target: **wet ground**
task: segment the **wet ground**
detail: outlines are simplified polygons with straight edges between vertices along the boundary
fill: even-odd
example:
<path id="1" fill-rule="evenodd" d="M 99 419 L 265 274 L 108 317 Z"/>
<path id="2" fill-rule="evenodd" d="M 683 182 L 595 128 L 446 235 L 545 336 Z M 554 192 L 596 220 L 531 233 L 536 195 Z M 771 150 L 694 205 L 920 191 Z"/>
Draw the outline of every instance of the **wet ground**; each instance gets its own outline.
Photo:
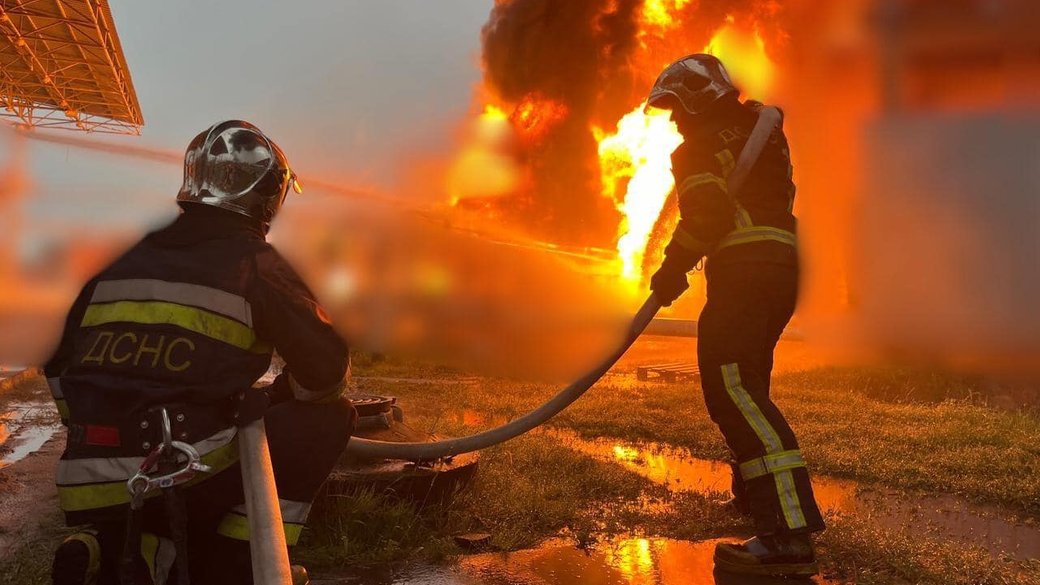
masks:
<path id="1" fill-rule="evenodd" d="M 55 417 L 53 404 L 40 400 L 9 402 L 0 413 L 0 469 L 22 460 L 28 455 L 40 449 L 61 427 Z"/>
<path id="2" fill-rule="evenodd" d="M 562 540 L 551 540 L 537 548 L 507 553 L 486 553 L 463 557 L 458 564 L 448 567 L 416 567 L 396 572 L 390 569 L 363 573 L 349 577 L 323 578 L 317 574 L 313 585 L 597 585 L 741 585 L 822 584 L 831 582 L 819 577 L 809 580 L 788 580 L 729 575 L 712 569 L 712 556 L 717 540 L 690 542 L 659 538 L 618 538 L 584 550 Z"/>
<path id="3" fill-rule="evenodd" d="M 63 446 L 57 415 L 43 378 L 34 377 L 18 384 L 17 388 L 7 387 L 0 395 L 0 558 L 37 537 L 42 525 L 57 522 L 58 508 L 56 491 L 53 480 L 55 467 Z M 0 372 L 0 380 L 9 379 L 14 372 Z"/>
<path id="4" fill-rule="evenodd" d="M 315 579 L 315 585 L 425 585 L 569 585 L 573 584 L 612 585 L 733 584 L 832 583 L 824 577 L 801 581 L 735 576 L 713 571 L 712 553 L 716 543 L 725 539 L 690 542 L 664 538 L 614 537 L 582 549 L 569 540 L 553 539 L 536 548 L 504 553 L 485 553 L 466 556 L 453 565 L 392 568 Z M 1025 560 L 1040 558 L 1040 528 L 1034 520 L 1016 518 L 1016 514 L 995 506 L 979 505 L 954 496 L 907 492 L 862 485 L 854 481 L 815 475 L 813 484 L 822 509 L 868 519 L 884 528 L 916 536 L 937 537 L 983 548 L 998 558 Z M 614 462 L 676 492 L 694 492 L 721 498 L 729 495 L 730 467 L 725 463 L 692 457 L 687 450 L 664 444 L 627 442 L 608 439 L 584 440 L 570 431 L 545 430 L 562 444 L 602 461 Z M 458 412 L 459 421 L 469 427 L 482 429 L 504 421 L 489 420 L 476 411 Z"/>
<path id="5" fill-rule="evenodd" d="M 813 475 L 813 487 L 821 511 L 843 513 L 869 519 L 884 528 L 904 531 L 912 535 L 939 537 L 983 548 L 995 556 L 1023 560 L 1040 559 L 1040 524 L 1035 519 L 1021 518 L 1013 512 L 996 506 L 977 504 L 955 496 L 908 492 L 866 485 L 850 480 Z M 675 492 L 693 492 L 721 498 L 730 497 L 731 467 L 726 463 L 692 457 L 686 449 L 667 444 L 626 442 L 606 438 L 586 441 L 573 432 L 555 430 L 536 430 L 559 438 L 559 443 L 601 460 L 616 463 Z M 477 411 L 465 410 L 459 414 L 460 421 L 467 426 L 482 429 L 505 421 L 489 421 Z"/>
<path id="6" fill-rule="evenodd" d="M 741 578 L 713 573 L 711 558 L 716 540 L 691 542 L 660 538 L 614 537 L 582 550 L 569 541 L 555 538 L 536 548 L 506 553 L 484 553 L 464 556 L 455 564 L 400 568 L 390 567 L 362 573 L 341 574 L 329 579 L 316 574 L 315 585 L 365 584 L 522 585 L 597 585 L 746 584 L 789 583 L 793 581 Z M 1034 520 L 1016 518 L 1013 513 L 993 506 L 977 505 L 954 496 L 911 493 L 861 485 L 853 481 L 815 476 L 815 490 L 822 509 L 865 517 L 881 526 L 915 535 L 936 536 L 984 548 L 995 556 L 1023 560 L 1040 558 L 1040 529 Z M 720 496 L 729 491 L 729 467 L 721 462 L 693 458 L 687 450 L 666 444 L 635 443 L 605 439 L 586 441 L 569 432 L 539 431 L 557 434 L 564 445 L 601 460 L 616 463 L 676 492 L 689 491 Z M 57 441 L 49 441 L 60 430 L 44 386 L 42 391 L 27 398 L 0 403 L 0 478 L 11 484 L 38 480 L 36 471 L 27 470 L 34 465 L 52 473 Z M 460 422 L 475 429 L 495 424 L 474 411 L 459 412 Z M 397 383 L 432 384 L 444 383 L 444 379 L 393 379 Z M 636 377 L 623 369 L 611 375 L 624 384 Z M 15 492 L 8 492 L 6 504 L 15 504 Z M 0 532 L 11 533 L 13 527 L 0 524 Z M 829 583 L 824 578 L 801 582 Z"/>
<path id="7" fill-rule="evenodd" d="M 984 548 L 995 556 L 1006 556 L 1019 560 L 1040 559 L 1040 528 L 1035 521 L 1017 518 L 1015 514 L 997 507 L 975 504 L 954 496 L 913 493 L 862 485 L 854 481 L 814 475 L 813 482 L 817 500 L 823 512 L 832 511 L 868 518 L 882 527 L 904 531 L 912 535 L 940 537 Z M 706 494 L 720 493 L 729 495 L 730 469 L 727 464 L 691 457 L 686 450 L 667 445 L 629 443 L 607 440 L 585 441 L 570 433 L 551 431 L 561 437 L 561 443 L 602 460 L 615 462 L 673 491 L 691 491 Z"/>

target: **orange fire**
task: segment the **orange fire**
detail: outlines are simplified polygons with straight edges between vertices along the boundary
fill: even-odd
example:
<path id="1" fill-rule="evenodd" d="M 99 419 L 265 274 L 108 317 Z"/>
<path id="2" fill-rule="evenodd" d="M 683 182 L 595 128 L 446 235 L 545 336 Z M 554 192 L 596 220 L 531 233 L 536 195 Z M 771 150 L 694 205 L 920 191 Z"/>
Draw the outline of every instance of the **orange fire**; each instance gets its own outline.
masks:
<path id="1" fill-rule="evenodd" d="M 635 285 L 640 284 L 643 256 L 655 224 L 674 185 L 670 155 L 684 140 L 670 117 L 670 111 L 653 109 L 644 114 L 644 103 L 618 121 L 616 133 L 608 135 L 598 128 L 592 128 L 597 142 L 604 195 L 613 200 L 623 217 L 617 244 L 618 257 L 621 263 L 621 277 Z M 619 189 L 627 179 L 627 191 L 619 197 Z"/>
<path id="2" fill-rule="evenodd" d="M 599 146 L 599 158 L 604 196 L 614 200 L 623 217 L 618 234 L 617 249 L 622 278 L 634 286 L 639 286 L 643 273 L 643 259 L 655 225 L 674 185 L 670 155 L 683 140 L 667 111 L 652 110 L 644 115 L 642 104 L 619 120 L 616 133 L 608 134 L 597 128 L 592 129 Z M 727 66 L 736 84 L 743 89 L 745 96 L 765 100 L 772 85 L 775 66 L 766 54 L 763 40 L 756 30 L 749 33 L 736 28 L 731 22 L 715 34 L 703 51 L 720 58 Z M 648 3 L 645 16 L 649 22 L 666 23 L 671 16 L 666 0 Z M 627 179 L 627 188 L 622 196 L 618 191 Z M 672 0 L 672 4 L 679 6 L 684 0 Z"/>
<path id="3" fill-rule="evenodd" d="M 681 11 L 690 0 L 646 0 L 643 8 L 642 19 L 648 26 L 664 29 L 674 26 L 675 22 L 675 14 Z"/>
<path id="4" fill-rule="evenodd" d="M 613 125 L 590 125 L 589 130 L 597 144 L 598 162 L 603 196 L 613 203 L 622 216 L 616 232 L 617 275 L 634 292 L 643 284 L 645 257 L 654 257 L 647 249 L 651 241 L 657 243 L 662 232 L 658 223 L 674 184 L 671 168 L 671 153 L 684 141 L 667 111 L 653 109 L 645 113 L 641 103 Z M 525 158 L 514 156 L 517 151 L 538 150 L 543 139 L 570 115 L 567 105 L 534 92 L 507 106 L 487 105 L 475 123 L 477 131 L 457 158 L 449 178 L 453 202 L 468 198 L 483 199 L 516 193 L 525 184 Z M 701 51 L 715 55 L 722 60 L 745 97 L 766 100 L 772 87 L 776 67 L 766 54 L 764 40 L 753 25 L 729 17 Z M 682 32 L 683 19 L 691 13 L 692 0 L 646 0 L 639 16 L 641 47 L 629 62 L 640 69 L 649 84 L 665 64 L 660 59 L 677 59 L 687 50 Z"/>
<path id="5" fill-rule="evenodd" d="M 568 111 L 565 105 L 541 97 L 535 94 L 527 96 L 518 104 L 513 113 L 509 118 L 518 134 L 526 140 L 537 140 L 543 137 L 555 126 L 566 118 Z"/>
<path id="6" fill-rule="evenodd" d="M 765 48 L 765 42 L 757 30 L 750 31 L 736 27 L 731 23 L 716 33 L 703 51 L 716 56 L 723 62 L 734 81 L 746 97 L 763 100 L 768 97 L 773 85 L 776 67 L 767 54 Z"/>
<path id="7" fill-rule="evenodd" d="M 447 178 L 450 202 L 453 206 L 463 199 L 485 199 L 506 196 L 514 191 L 520 179 L 521 172 L 516 162 L 506 153 L 511 135 L 509 117 L 502 109 L 492 105 L 487 105 L 471 126 L 464 147 L 456 156 Z"/>

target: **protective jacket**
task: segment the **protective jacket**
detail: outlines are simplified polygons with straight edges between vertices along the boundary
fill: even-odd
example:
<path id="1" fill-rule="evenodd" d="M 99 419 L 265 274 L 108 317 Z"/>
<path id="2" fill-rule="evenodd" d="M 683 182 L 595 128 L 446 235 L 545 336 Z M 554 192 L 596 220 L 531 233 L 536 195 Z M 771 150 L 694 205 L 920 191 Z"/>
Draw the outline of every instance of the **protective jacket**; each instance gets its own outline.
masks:
<path id="1" fill-rule="evenodd" d="M 708 111 L 692 119 L 680 118 L 680 129 L 684 135 L 684 142 L 673 152 L 672 161 L 679 203 L 680 220 L 665 251 L 667 257 L 684 271 L 690 270 L 706 255 L 716 264 L 745 261 L 764 261 L 792 265 L 797 263 L 796 244 L 796 221 L 792 212 L 795 194 L 789 148 L 782 127 L 775 129 L 748 177 L 739 196 L 727 192 L 727 180 L 757 120 L 762 103 L 751 101 L 741 103 L 734 97 L 727 97 L 720 100 Z"/>
<path id="2" fill-rule="evenodd" d="M 788 145 L 781 126 L 774 130 L 739 194 L 728 192 L 727 181 L 757 120 L 761 104 L 754 102 L 741 103 L 731 97 L 720 100 L 696 119 L 679 118 L 685 141 L 673 154 L 673 166 L 678 192 L 681 218 L 666 251 L 666 262 L 685 272 L 706 256 L 707 300 L 698 321 L 698 361 L 708 414 L 720 429 L 734 457 L 734 494 L 746 503 L 760 536 L 804 534 L 824 530 L 824 524 L 794 431 L 769 394 L 774 349 L 794 311 L 799 279 L 793 206 L 795 192 Z"/>
<path id="3" fill-rule="evenodd" d="M 236 456 L 234 417 L 237 393 L 248 390 L 267 369 L 275 349 L 288 365 L 274 387 L 302 402 L 334 401 L 342 394 L 349 367 L 348 349 L 311 293 L 289 264 L 266 242 L 259 222 L 218 209 L 191 204 L 174 223 L 147 236 L 86 284 L 71 309 L 59 347 L 45 368 L 51 391 L 70 433 L 57 473 L 60 504 L 67 513 L 127 504 L 126 480 L 135 473 L 143 458 L 161 441 L 156 406 L 166 406 L 171 416 L 174 439 L 193 444 L 216 472 L 233 464 Z"/>

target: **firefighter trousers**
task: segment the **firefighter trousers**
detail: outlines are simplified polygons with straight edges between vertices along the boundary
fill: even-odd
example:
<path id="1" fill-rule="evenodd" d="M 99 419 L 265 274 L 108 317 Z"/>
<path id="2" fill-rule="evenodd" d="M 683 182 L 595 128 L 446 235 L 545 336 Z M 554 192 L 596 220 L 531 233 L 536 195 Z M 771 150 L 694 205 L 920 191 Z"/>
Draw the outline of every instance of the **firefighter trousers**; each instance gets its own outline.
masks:
<path id="1" fill-rule="evenodd" d="M 314 498 L 343 451 L 356 423 L 356 412 L 344 397 L 333 403 L 321 404 L 286 401 L 270 407 L 264 417 L 271 457 L 287 541 L 291 547 L 298 541 Z M 197 585 L 232 585 L 252 583 L 248 522 L 245 512 L 240 467 L 237 463 L 199 483 L 180 488 L 187 518 L 187 540 L 191 582 Z M 172 565 L 172 537 L 162 495 L 146 501 L 143 520 L 142 556 L 139 571 L 142 583 L 168 573 Z M 101 569 L 98 576 L 98 585 L 118 585 L 118 565 L 124 547 L 127 506 L 98 511 L 90 520 L 101 544 Z"/>
<path id="2" fill-rule="evenodd" d="M 707 269 L 707 302 L 698 321 L 698 358 L 705 401 L 709 415 L 719 427 L 735 460 L 734 495 L 745 502 L 752 516 L 759 535 L 793 535 L 820 531 L 825 527 L 794 432 L 770 396 L 770 379 L 773 363 L 773 351 L 794 310 L 798 285 L 797 266 L 763 262 L 744 262 L 713 265 L 709 262 Z"/>

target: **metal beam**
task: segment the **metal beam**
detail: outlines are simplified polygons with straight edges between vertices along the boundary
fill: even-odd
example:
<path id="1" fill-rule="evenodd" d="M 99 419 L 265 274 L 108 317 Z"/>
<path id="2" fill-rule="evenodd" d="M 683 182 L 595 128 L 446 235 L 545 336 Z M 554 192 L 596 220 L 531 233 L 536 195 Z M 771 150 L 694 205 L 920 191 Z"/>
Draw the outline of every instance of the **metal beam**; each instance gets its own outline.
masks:
<path id="1" fill-rule="evenodd" d="M 78 128 L 82 130 L 138 133 L 143 120 L 114 28 L 106 0 L 0 0 L 0 106 L 5 108 L 0 117 L 13 117 L 26 126 Z"/>

